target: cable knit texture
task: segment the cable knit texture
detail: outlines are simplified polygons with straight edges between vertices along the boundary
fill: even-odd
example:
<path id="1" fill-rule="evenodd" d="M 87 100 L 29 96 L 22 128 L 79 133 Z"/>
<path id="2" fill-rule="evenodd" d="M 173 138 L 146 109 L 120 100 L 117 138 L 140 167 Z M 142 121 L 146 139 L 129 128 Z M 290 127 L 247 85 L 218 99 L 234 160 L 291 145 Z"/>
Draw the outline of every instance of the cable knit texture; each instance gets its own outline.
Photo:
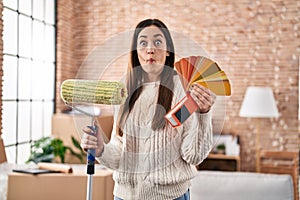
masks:
<path id="1" fill-rule="evenodd" d="M 195 165 L 199 164 L 205 159 L 212 147 L 212 129 L 210 113 L 202 114 L 194 113 L 185 121 L 183 125 L 177 128 L 172 128 L 169 124 L 163 129 L 155 131 L 151 130 L 151 124 L 155 111 L 158 94 L 159 82 L 151 82 L 143 85 L 143 91 L 126 121 L 123 137 L 117 136 L 114 128 L 111 141 L 105 145 L 104 150 L 101 156 L 97 158 L 100 163 L 115 170 L 113 177 L 115 182 L 114 195 L 125 200 L 172 200 L 184 194 L 190 186 L 190 180 L 197 175 Z M 180 83 L 178 76 L 174 76 L 175 82 L 174 95 L 172 103 L 173 107 L 183 97 L 185 93 Z"/>

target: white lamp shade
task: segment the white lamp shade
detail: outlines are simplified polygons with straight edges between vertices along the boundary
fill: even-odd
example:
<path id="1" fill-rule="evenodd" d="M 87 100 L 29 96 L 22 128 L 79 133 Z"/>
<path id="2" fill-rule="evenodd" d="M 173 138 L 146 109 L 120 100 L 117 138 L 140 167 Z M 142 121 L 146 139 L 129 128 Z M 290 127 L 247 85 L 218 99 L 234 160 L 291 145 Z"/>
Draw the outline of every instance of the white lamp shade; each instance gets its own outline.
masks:
<path id="1" fill-rule="evenodd" d="M 239 115 L 242 117 L 264 118 L 270 118 L 275 117 L 276 119 L 279 115 L 276 104 L 273 94 L 272 89 L 268 87 L 248 87 L 241 107 Z"/>

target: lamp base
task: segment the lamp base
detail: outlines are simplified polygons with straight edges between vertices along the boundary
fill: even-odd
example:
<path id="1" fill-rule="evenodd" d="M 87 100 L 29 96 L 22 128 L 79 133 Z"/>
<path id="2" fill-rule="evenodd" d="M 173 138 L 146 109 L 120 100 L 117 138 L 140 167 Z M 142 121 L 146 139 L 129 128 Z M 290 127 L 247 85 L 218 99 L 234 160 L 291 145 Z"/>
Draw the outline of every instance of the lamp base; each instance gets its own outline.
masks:
<path id="1" fill-rule="evenodd" d="M 259 172 L 260 172 L 260 152 L 261 148 L 260 143 L 260 131 L 261 121 L 258 117 L 258 119 L 256 119 L 256 126 L 257 130 L 256 137 L 256 146 L 255 144 L 256 152 L 256 171 Z"/>

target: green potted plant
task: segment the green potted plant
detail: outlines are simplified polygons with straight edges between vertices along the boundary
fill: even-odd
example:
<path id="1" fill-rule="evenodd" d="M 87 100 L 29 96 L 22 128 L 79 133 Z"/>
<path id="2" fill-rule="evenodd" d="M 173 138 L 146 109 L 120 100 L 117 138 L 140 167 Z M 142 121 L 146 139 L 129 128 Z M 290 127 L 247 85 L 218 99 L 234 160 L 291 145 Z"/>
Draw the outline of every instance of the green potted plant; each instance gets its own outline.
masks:
<path id="1" fill-rule="evenodd" d="M 224 143 L 223 143 L 221 144 L 220 144 L 216 147 L 218 155 L 219 154 L 225 154 L 225 151 L 226 147 Z"/>
<path id="2" fill-rule="evenodd" d="M 59 156 L 61 164 L 65 162 L 65 155 L 67 151 L 71 151 L 69 152 L 76 157 L 82 162 L 83 164 L 84 160 L 85 153 L 80 146 L 79 142 L 72 136 L 72 142 L 74 146 L 78 149 L 79 149 L 80 153 L 75 152 L 71 147 L 67 146 L 64 145 L 62 140 L 57 138 L 49 137 L 44 137 L 34 142 L 31 146 L 31 153 L 29 158 L 27 161 L 27 163 L 32 161 L 36 163 L 41 162 L 53 162 L 54 157 L 55 158 Z"/>

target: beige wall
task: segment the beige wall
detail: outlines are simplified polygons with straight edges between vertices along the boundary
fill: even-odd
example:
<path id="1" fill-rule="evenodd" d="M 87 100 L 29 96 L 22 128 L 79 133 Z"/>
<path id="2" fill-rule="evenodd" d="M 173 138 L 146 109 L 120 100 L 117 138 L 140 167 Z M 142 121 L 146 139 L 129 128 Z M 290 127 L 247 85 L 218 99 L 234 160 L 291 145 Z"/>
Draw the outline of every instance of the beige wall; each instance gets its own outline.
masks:
<path id="1" fill-rule="evenodd" d="M 239 135 L 241 140 L 241 158 L 242 170 L 253 171 L 255 164 L 255 120 L 242 118 L 238 116 L 239 111 L 245 91 L 248 85 L 263 86 L 269 86 L 273 88 L 280 115 L 279 119 L 263 119 L 261 127 L 261 141 L 262 149 L 269 150 L 278 150 L 299 151 L 299 139 L 297 113 L 298 103 L 298 93 L 299 37 L 299 4 L 296 0 L 274 1 L 265 0 L 259 1 L 240 0 L 233 4 L 230 0 L 220 1 L 202 1 L 194 0 L 184 1 L 180 0 L 176 1 L 135 1 L 116 0 L 112 1 L 59 0 L 57 10 L 57 106 L 56 111 L 60 112 L 64 107 L 59 96 L 59 87 L 62 81 L 68 78 L 78 77 L 78 72 L 87 56 L 94 48 L 103 44 L 108 38 L 125 31 L 132 30 L 139 21 L 146 18 L 158 18 L 165 22 L 170 29 L 183 34 L 195 41 L 209 53 L 227 73 L 232 83 L 233 93 L 226 103 L 227 108 L 225 125 L 223 129 L 224 133 L 233 133 Z M 127 65 L 126 58 L 122 58 L 125 64 L 114 69 L 109 78 L 116 78 L 121 76 Z M 0 46 L 2 50 L 2 40 Z"/>

